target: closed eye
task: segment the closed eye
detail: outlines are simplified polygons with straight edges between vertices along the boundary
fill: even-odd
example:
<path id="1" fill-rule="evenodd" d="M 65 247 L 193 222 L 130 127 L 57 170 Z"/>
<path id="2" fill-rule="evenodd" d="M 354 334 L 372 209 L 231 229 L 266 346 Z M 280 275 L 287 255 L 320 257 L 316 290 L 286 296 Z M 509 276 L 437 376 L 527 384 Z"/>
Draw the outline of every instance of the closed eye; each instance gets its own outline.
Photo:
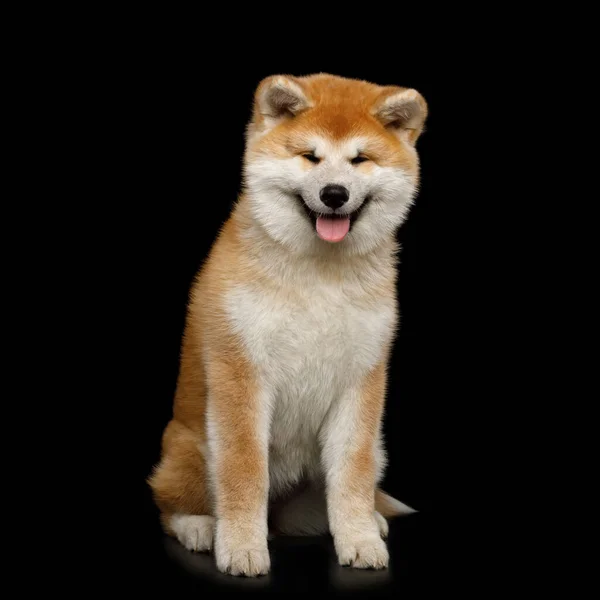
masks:
<path id="1" fill-rule="evenodd" d="M 309 161 L 315 164 L 319 163 L 321 159 L 315 156 L 314 153 L 305 153 L 301 155 Z"/>
<path id="2" fill-rule="evenodd" d="M 366 156 L 362 155 L 359 155 L 349 161 L 354 165 L 356 165 L 365 162 L 369 160 Z"/>

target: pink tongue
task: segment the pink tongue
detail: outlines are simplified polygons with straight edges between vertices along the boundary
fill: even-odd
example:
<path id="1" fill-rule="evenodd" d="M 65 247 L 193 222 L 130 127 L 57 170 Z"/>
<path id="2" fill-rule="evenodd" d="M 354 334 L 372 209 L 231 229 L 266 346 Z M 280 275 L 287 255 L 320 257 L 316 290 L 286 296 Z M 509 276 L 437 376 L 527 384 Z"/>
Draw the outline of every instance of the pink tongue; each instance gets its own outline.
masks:
<path id="1" fill-rule="evenodd" d="M 338 242 L 344 239 L 349 230 L 350 224 L 350 217 L 340 218 L 331 218 L 319 216 L 316 222 L 316 230 L 320 238 L 329 242 Z"/>

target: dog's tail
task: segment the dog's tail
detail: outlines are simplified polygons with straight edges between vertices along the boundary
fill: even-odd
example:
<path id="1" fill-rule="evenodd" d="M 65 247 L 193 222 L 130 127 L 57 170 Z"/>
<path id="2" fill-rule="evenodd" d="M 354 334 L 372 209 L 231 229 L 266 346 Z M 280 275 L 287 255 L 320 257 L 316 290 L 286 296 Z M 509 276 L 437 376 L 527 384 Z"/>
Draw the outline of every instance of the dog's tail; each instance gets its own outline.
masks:
<path id="1" fill-rule="evenodd" d="M 384 518 L 391 518 L 411 514 L 417 512 L 416 510 L 394 498 L 378 488 L 375 493 L 375 510 L 381 514 Z"/>
<path id="2" fill-rule="evenodd" d="M 275 531 L 285 534 L 298 536 L 323 534 L 329 532 L 325 495 L 323 489 L 307 488 L 277 508 L 272 516 L 272 525 Z M 375 510 L 382 516 L 387 519 L 411 514 L 417 511 L 377 488 L 375 495 Z"/>

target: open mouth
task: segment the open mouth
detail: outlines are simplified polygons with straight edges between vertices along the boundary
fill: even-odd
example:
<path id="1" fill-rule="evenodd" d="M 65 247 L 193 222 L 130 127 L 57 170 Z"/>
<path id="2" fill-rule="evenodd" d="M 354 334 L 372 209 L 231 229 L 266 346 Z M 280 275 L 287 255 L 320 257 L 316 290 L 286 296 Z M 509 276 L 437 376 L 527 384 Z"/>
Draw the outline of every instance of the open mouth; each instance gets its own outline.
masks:
<path id="1" fill-rule="evenodd" d="M 320 238 L 329 242 L 338 242 L 343 240 L 347 235 L 367 204 L 371 200 L 368 195 L 363 202 L 355 211 L 345 214 L 336 214 L 338 213 L 327 214 L 319 213 L 311 209 L 306 203 L 299 193 L 295 196 L 300 203 Z"/>

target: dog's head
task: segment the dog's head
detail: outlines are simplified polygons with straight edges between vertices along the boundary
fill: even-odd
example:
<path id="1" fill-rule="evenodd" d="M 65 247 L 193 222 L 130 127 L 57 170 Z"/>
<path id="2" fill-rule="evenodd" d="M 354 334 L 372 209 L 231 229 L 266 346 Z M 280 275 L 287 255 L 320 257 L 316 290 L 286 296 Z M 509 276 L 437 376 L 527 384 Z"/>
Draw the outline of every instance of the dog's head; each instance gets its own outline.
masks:
<path id="1" fill-rule="evenodd" d="M 256 90 L 252 118 L 248 126 L 244 167 L 244 187 L 255 220 L 276 240 L 297 252 L 319 251 L 326 244 L 336 244 L 351 253 L 366 253 L 391 237 L 404 220 L 415 197 L 419 182 L 419 160 L 415 145 L 422 131 L 427 114 L 427 103 L 416 90 L 392 86 L 380 86 L 367 82 L 323 74 L 304 77 L 272 76 L 262 81 Z"/>

